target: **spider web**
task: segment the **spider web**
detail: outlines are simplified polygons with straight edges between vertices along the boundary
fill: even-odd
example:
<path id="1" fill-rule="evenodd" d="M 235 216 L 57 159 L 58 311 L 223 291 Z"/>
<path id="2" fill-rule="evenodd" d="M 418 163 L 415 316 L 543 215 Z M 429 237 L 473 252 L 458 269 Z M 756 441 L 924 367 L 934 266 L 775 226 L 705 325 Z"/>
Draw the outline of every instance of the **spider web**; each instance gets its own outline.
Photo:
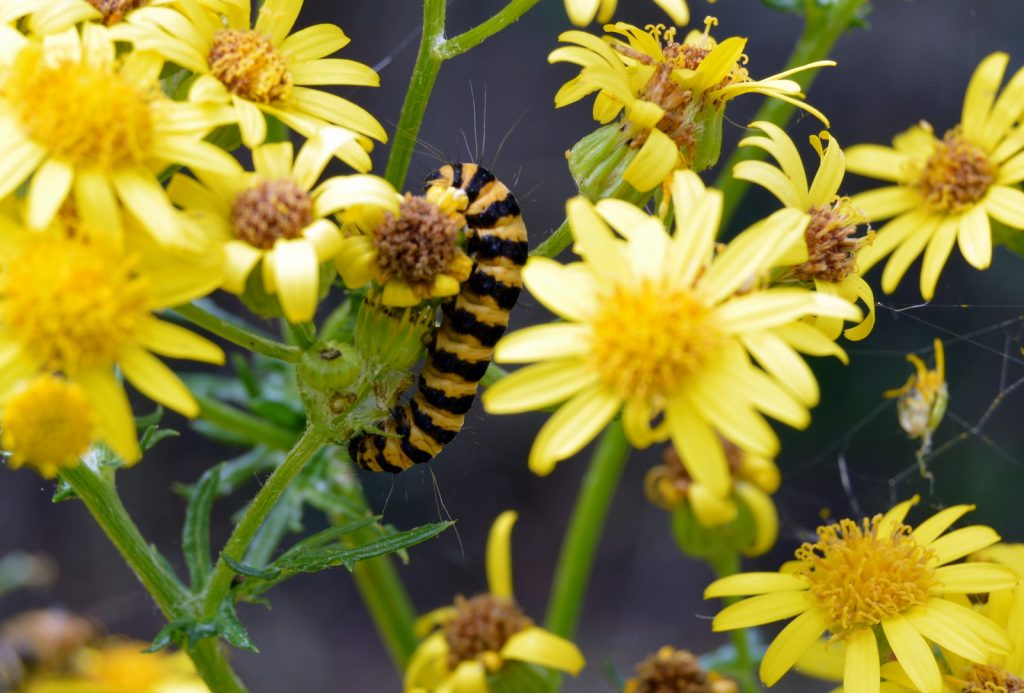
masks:
<path id="1" fill-rule="evenodd" d="M 802 451 L 798 436 L 783 445 L 783 492 L 779 503 L 784 533 L 803 540 L 813 535 L 799 509 L 812 499 L 822 508 L 821 516 L 869 516 L 917 493 L 925 506 L 936 509 L 958 503 L 976 503 L 982 512 L 989 501 L 1000 499 L 1009 484 L 1019 488 L 1024 476 L 1024 447 L 1017 422 L 1024 399 L 1024 304 L 978 303 L 899 303 L 876 295 L 878 318 L 874 334 L 862 345 L 847 343 L 851 372 L 834 379 L 827 372 L 822 381 L 822 405 L 829 419 L 839 410 L 840 425 L 829 424 L 831 435 L 814 425 L 809 432 L 813 449 Z M 913 352 L 934 368 L 933 337 L 941 338 L 946 350 L 946 379 L 949 389 L 949 408 L 935 431 L 930 448 L 922 450 L 920 440 L 910 440 L 898 425 L 896 400 L 883 398 L 882 391 L 900 386 L 913 370 L 905 355 Z M 997 527 L 1008 541 L 1023 541 L 1019 519 Z M 987 517 L 1020 517 L 1017 508 L 988 508 Z M 791 483 L 803 497 L 798 504 L 787 498 L 786 485 Z M 843 399 L 847 386 L 855 393 L 829 410 L 829 400 Z M 919 459 L 935 479 L 922 478 Z"/>

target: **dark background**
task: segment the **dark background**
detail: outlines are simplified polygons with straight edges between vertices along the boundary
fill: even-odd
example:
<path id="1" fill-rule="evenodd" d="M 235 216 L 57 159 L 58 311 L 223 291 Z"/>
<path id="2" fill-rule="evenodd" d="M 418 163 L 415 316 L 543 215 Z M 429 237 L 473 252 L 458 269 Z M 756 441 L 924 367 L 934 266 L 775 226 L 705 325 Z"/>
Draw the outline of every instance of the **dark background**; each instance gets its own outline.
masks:
<path id="1" fill-rule="evenodd" d="M 916 264 L 895 296 L 881 295 L 877 328 L 869 340 L 850 346 L 851 367 L 819 359 L 813 364 L 822 382 L 822 401 L 807 432 L 783 431 L 783 486 L 776 498 L 783 520 L 778 550 L 746 567 L 773 570 L 812 532 L 824 508 L 836 515 L 885 511 L 892 499 L 924 494 L 912 523 L 951 503 L 978 503 L 973 520 L 993 524 L 1007 540 L 1024 541 L 1019 499 L 1024 483 L 1024 449 L 1015 431 L 1024 394 L 1011 389 L 1021 381 L 1022 260 L 1000 248 L 988 273 L 974 272 L 954 252 L 931 306 L 918 306 Z M 513 548 L 516 593 L 527 613 L 541 620 L 559 546 L 586 463 L 585 453 L 563 463 L 549 478 L 539 479 L 526 470 L 526 452 L 544 415 L 487 417 L 476 407 L 459 437 L 428 470 L 416 469 L 400 476 L 370 475 L 363 479 L 374 506 L 399 528 L 439 519 L 441 499 L 459 529 L 413 550 L 411 565 L 400 569 L 418 609 L 424 611 L 485 588 L 483 553 L 489 523 L 505 508 L 521 511 Z M 560 0 L 545 0 L 525 18 L 472 53 L 445 64 L 420 135 L 424 143 L 452 158 L 480 160 L 515 188 L 535 243 L 562 220 L 564 200 L 575 192 L 562 153 L 591 128 L 590 101 L 555 111 L 552 95 L 575 71 L 571 66 L 546 64 L 559 32 L 569 28 Z M 1024 7 L 1016 0 L 878 0 L 867 29 L 854 30 L 840 40 L 833 55 L 840 66 L 824 72 L 808 98 L 831 117 L 833 134 L 844 146 L 887 139 L 923 117 L 941 132 L 957 122 L 967 80 L 979 60 L 995 49 L 1012 53 L 1011 70 L 1024 63 Z M 710 633 L 709 620 L 719 607 L 699 597 L 711 576 L 705 566 L 679 555 L 662 512 L 644 502 L 640 481 L 660 450 L 633 455 L 612 508 L 577 639 L 588 659 L 588 669 L 565 690 L 605 691 L 601 665 L 607 658 L 626 673 L 638 659 L 667 643 L 705 652 L 725 641 Z M 294 579 L 272 593 L 274 609 L 243 605 L 242 615 L 263 655 L 236 654 L 234 662 L 254 692 L 397 691 L 400 685 L 347 573 L 341 570 Z M 155 608 L 79 503 L 50 504 L 52 485 L 28 471 L 3 472 L 0 484 L 0 554 L 17 549 L 47 552 L 59 561 L 60 577 L 49 591 L 16 593 L 0 601 L 0 618 L 27 607 L 57 603 L 98 618 L 113 631 L 149 639 L 163 623 Z M 333 20 L 353 39 L 340 56 L 380 66 L 382 88 L 344 91 L 393 131 L 418 44 L 419 3 L 406 0 L 356 2 L 307 1 L 298 26 Z M 193 482 L 209 465 L 238 452 L 187 434 L 162 445 L 142 464 L 118 477 L 122 495 L 144 534 L 178 564 L 183 501 L 169 490 L 173 481 Z M 882 390 L 901 385 L 910 371 L 904 353 L 929 349 L 934 335 L 946 340 L 951 411 L 936 434 L 934 494 L 913 470 L 915 443 L 906 440 L 897 424 L 894 404 L 881 398 Z M 779 71 L 801 28 L 799 18 L 770 11 L 754 0 L 690 1 L 695 25 L 709 12 L 722 20 L 715 36 L 748 35 L 749 70 L 755 79 Z M 449 11 L 449 34 L 459 33 L 501 8 L 499 0 L 454 0 Z M 733 101 L 726 126 L 726 154 L 762 98 L 755 95 Z M 615 18 L 641 25 L 666 20 L 649 0 L 623 0 Z M 735 220 L 737 229 L 775 208 L 771 196 L 756 190 Z M 513 315 L 514 326 L 547 319 L 547 313 L 527 297 Z M 240 498 L 218 505 L 214 542 L 223 541 Z M 776 687 L 784 691 L 826 691 L 830 686 L 789 677 Z M 799 146 L 821 127 L 812 118 L 801 118 L 790 131 Z M 409 172 L 413 182 L 439 164 L 424 148 Z M 970 431 L 991 404 L 997 405 L 982 432 Z M 874 185 L 852 177 L 842 192 L 851 193 Z M 387 146 L 375 152 L 376 171 L 383 171 Z M 849 473 L 845 488 L 839 470 L 844 459 Z M 494 159 L 500 139 L 508 139 L 497 163 Z"/>

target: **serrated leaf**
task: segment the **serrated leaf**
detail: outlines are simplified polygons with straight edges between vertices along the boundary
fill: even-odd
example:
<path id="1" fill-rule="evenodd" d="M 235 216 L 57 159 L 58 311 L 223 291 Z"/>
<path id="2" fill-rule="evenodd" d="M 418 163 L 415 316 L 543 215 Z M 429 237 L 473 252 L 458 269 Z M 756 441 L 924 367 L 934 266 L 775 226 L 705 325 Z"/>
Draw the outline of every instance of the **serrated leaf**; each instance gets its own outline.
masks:
<path id="1" fill-rule="evenodd" d="M 228 599 L 222 604 L 219 614 L 220 635 L 230 644 L 237 648 L 257 653 L 259 649 L 255 646 L 243 624 L 239 620 L 232 600 Z"/>
<path id="2" fill-rule="evenodd" d="M 152 425 L 146 429 L 140 439 L 140 448 L 144 453 L 148 451 L 165 439 L 178 437 L 180 434 L 176 429 L 162 428 Z"/>
<path id="3" fill-rule="evenodd" d="M 198 591 L 208 578 L 212 568 L 209 531 L 212 506 L 217 493 L 222 465 L 217 465 L 204 473 L 192 490 L 186 510 L 182 538 L 183 553 L 189 571 L 190 581 L 193 591 Z"/>
<path id="4" fill-rule="evenodd" d="M 273 567 L 261 568 L 254 567 L 235 560 L 223 553 L 220 558 L 237 574 L 265 581 L 272 581 L 277 579 L 281 575 L 282 571 Z"/>
<path id="5" fill-rule="evenodd" d="M 319 549 L 328 544 L 336 541 L 342 537 L 363 528 L 374 524 L 379 520 L 379 516 L 372 516 L 326 529 L 298 542 L 282 554 L 274 564 L 286 563 L 297 555 Z"/>
<path id="6" fill-rule="evenodd" d="M 439 522 L 425 525 L 369 542 L 360 546 L 349 548 L 341 547 L 319 548 L 294 554 L 285 560 L 275 561 L 272 565 L 284 571 L 293 572 L 315 572 L 340 565 L 349 570 L 359 561 L 392 553 L 415 545 L 436 536 L 453 524 L 452 522 Z"/>
<path id="7" fill-rule="evenodd" d="M 142 431 L 159 424 L 164 414 L 164 410 L 162 406 L 158 406 L 152 413 L 146 415 L 135 417 L 136 429 Z"/>

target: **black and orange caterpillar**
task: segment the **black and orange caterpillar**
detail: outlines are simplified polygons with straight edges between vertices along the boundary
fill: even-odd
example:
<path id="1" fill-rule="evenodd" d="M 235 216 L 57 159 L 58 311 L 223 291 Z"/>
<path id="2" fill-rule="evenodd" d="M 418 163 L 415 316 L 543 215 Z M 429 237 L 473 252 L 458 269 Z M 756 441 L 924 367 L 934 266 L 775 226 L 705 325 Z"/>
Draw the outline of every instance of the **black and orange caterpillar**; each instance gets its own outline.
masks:
<path id="1" fill-rule="evenodd" d="M 508 188 L 485 169 L 473 163 L 455 163 L 441 167 L 426 178 L 426 186 L 452 187 L 465 192 L 468 204 L 465 212 L 469 256 L 475 261 L 469 278 L 463 283 L 459 294 L 442 305 L 443 318 L 428 349 L 427 361 L 420 374 L 417 389 L 409 404 L 397 406 L 385 425 L 386 435 L 364 433 L 352 439 L 348 447 L 352 458 L 362 469 L 398 473 L 414 465 L 428 462 L 457 435 L 474 400 L 479 382 L 491 361 L 494 346 L 507 328 L 510 310 L 516 302 L 522 287 L 521 269 L 528 255 L 527 233 L 517 201 Z"/>

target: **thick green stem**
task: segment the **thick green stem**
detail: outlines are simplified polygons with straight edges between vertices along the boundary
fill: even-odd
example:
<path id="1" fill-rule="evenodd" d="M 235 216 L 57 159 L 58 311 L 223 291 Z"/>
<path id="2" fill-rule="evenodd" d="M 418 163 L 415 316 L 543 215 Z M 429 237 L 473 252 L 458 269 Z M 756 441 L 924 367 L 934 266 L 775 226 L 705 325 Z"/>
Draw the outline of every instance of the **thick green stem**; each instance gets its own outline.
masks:
<path id="1" fill-rule="evenodd" d="M 166 562 L 144 538 L 122 504 L 113 483 L 84 464 L 63 472 L 62 477 L 72 488 L 159 607 L 169 622 L 187 615 L 191 596 L 184 586 L 170 570 Z M 214 693 L 246 693 L 246 688 L 232 670 L 216 640 L 206 640 L 189 652 L 200 675 Z"/>
<path id="2" fill-rule="evenodd" d="M 512 0 L 501 10 L 479 25 L 446 41 L 444 37 L 445 27 L 446 0 L 425 0 L 420 48 L 402 109 L 384 177 L 397 189 L 403 188 L 419 132 L 441 64 L 445 61 L 468 51 L 513 23 L 540 1 L 538 0 Z"/>
<path id="3" fill-rule="evenodd" d="M 196 394 L 196 399 L 200 407 L 200 418 L 204 421 L 239 437 L 253 444 L 261 444 L 273 449 L 288 450 L 296 439 L 296 434 L 291 430 L 277 426 L 215 398 Z"/>
<path id="4" fill-rule="evenodd" d="M 267 480 L 247 509 L 229 538 L 222 553 L 237 561 L 242 561 L 249 545 L 261 525 L 290 483 L 320 448 L 325 440 L 323 434 L 309 426 L 292 448 L 282 463 Z M 228 597 L 234 573 L 221 556 L 217 562 L 203 595 L 203 616 L 214 617 L 222 603 Z"/>
<path id="5" fill-rule="evenodd" d="M 438 51 L 444 42 L 446 0 L 425 0 L 422 32 L 419 51 L 406 94 L 385 173 L 385 178 L 398 190 L 403 189 L 406 176 L 426 108 L 443 59 Z"/>
<path id="6" fill-rule="evenodd" d="M 802 34 L 787 62 L 785 70 L 826 58 L 840 36 L 850 24 L 867 0 L 839 0 L 823 8 L 813 2 L 806 3 L 806 23 Z M 721 169 L 714 185 L 724 193 L 721 228 L 725 228 L 741 202 L 749 183 L 731 176 L 734 166 L 743 160 L 761 160 L 767 155 L 766 151 L 758 147 L 736 148 Z M 768 98 L 754 116 L 754 121 L 767 121 L 784 128 L 795 112 L 795 106 L 781 100 Z M 803 91 L 807 92 L 820 70 L 807 70 L 788 77 L 798 83 Z"/>
<path id="7" fill-rule="evenodd" d="M 547 629 L 563 637 L 572 638 L 576 630 L 590 575 L 610 504 L 630 451 L 621 422 L 615 421 L 609 425 L 601 437 L 578 495 L 569 527 L 562 545 L 546 616 L 545 624 Z"/>
<path id="8" fill-rule="evenodd" d="M 273 358 L 289 362 L 297 362 L 301 356 L 301 352 L 298 348 L 288 345 L 257 335 L 234 323 L 213 314 L 193 304 L 173 308 L 174 312 L 196 325 L 232 343 L 242 347 L 250 351 L 260 353 Z"/>
<path id="9" fill-rule="evenodd" d="M 550 236 L 533 250 L 529 255 L 533 255 L 551 258 L 555 257 L 571 244 L 572 240 L 571 232 L 568 220 L 566 218 L 560 225 Z"/>
<path id="10" fill-rule="evenodd" d="M 401 673 L 419 643 L 413 628 L 416 612 L 395 568 L 392 557 L 382 556 L 357 563 L 353 571 L 356 584 L 363 600 L 397 670 Z"/>
<path id="11" fill-rule="evenodd" d="M 755 693 L 760 690 L 755 671 L 755 664 L 751 648 L 748 628 L 738 628 L 729 632 L 730 639 L 734 649 L 733 665 L 729 673 L 738 679 L 743 693 Z M 707 560 L 718 578 L 722 578 L 737 574 L 740 570 L 740 555 L 734 551 L 724 551 Z M 739 598 L 723 598 L 724 604 L 729 605 L 739 601 Z"/>

